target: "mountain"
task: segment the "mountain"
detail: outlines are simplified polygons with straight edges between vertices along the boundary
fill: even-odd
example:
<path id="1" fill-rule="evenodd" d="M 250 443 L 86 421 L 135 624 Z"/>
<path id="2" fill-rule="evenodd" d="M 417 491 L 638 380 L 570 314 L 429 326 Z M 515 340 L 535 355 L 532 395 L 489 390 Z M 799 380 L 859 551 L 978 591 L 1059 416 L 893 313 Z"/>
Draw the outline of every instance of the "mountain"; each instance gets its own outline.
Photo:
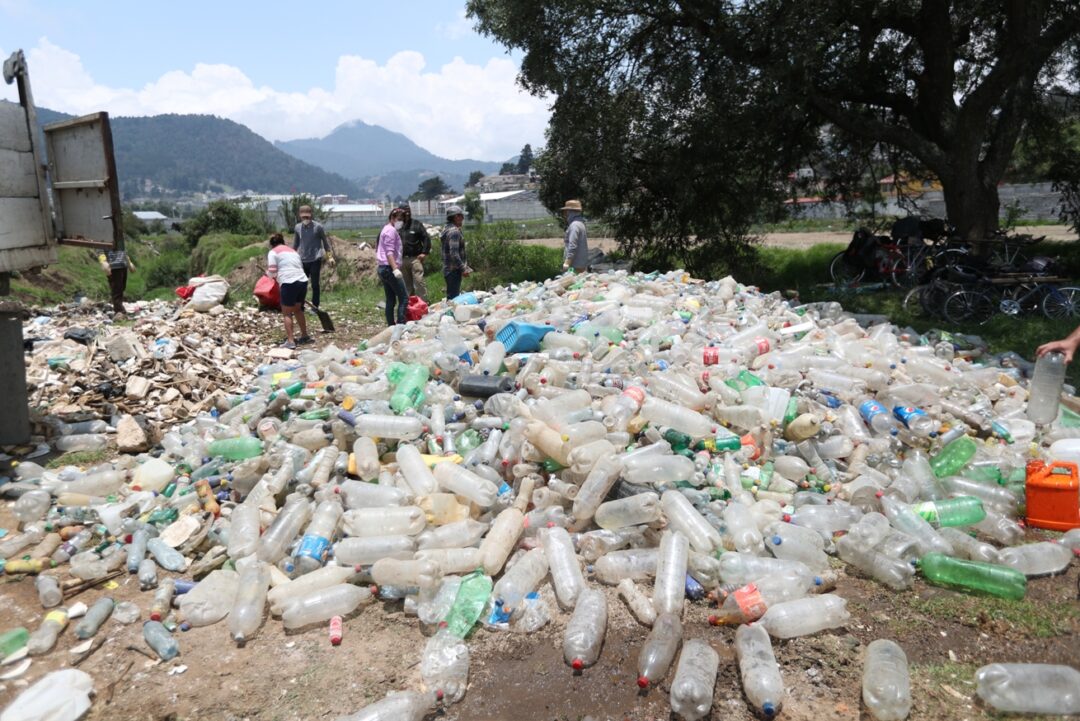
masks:
<path id="1" fill-rule="evenodd" d="M 243 125 L 216 116 L 167 114 L 147 117 L 111 117 L 114 151 L 123 197 L 142 195 L 145 181 L 174 191 L 189 192 L 210 189 L 250 190 L 263 193 L 341 193 L 357 198 L 360 194 L 359 186 L 354 182 L 285 153 Z M 73 117 L 44 108 L 37 108 L 39 123 L 45 124 Z"/>
<path id="2" fill-rule="evenodd" d="M 339 126 L 325 137 L 276 142 L 275 146 L 293 156 L 349 178 L 359 180 L 364 187 L 381 189 L 393 196 L 413 193 L 421 179 L 438 174 L 453 187 L 460 191 L 470 172 L 478 170 L 488 173 L 498 172 L 502 162 L 470 160 L 450 160 L 436 155 L 418 145 L 403 134 L 357 120 Z"/>

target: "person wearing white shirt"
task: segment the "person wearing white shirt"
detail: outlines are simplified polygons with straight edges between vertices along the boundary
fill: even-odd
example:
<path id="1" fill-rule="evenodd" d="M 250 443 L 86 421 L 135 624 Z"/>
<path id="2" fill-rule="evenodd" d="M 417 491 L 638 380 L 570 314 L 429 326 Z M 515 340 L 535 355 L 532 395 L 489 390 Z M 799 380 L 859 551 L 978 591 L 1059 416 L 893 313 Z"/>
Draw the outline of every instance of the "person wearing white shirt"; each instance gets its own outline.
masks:
<path id="1" fill-rule="evenodd" d="M 283 346 L 287 348 L 295 348 L 297 344 L 303 345 L 314 342 L 308 334 L 303 308 L 309 279 L 304 270 L 300 254 L 294 249 L 285 244 L 283 236 L 278 232 L 269 237 L 270 249 L 268 254 L 267 275 L 277 280 L 280 290 L 280 301 L 286 333 L 286 340 Z M 299 323 L 301 336 L 294 342 L 293 318 Z"/>

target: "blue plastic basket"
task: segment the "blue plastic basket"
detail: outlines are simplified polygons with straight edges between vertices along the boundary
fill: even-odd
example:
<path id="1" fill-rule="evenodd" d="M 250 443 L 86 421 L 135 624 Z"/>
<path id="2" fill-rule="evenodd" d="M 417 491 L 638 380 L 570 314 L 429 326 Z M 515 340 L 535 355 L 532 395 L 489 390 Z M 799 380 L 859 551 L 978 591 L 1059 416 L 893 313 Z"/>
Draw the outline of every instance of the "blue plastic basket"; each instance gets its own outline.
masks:
<path id="1" fill-rule="evenodd" d="M 511 321 L 496 334 L 496 339 L 504 345 L 507 353 L 534 352 L 540 350 L 540 343 L 546 334 L 555 330 L 552 326 Z"/>

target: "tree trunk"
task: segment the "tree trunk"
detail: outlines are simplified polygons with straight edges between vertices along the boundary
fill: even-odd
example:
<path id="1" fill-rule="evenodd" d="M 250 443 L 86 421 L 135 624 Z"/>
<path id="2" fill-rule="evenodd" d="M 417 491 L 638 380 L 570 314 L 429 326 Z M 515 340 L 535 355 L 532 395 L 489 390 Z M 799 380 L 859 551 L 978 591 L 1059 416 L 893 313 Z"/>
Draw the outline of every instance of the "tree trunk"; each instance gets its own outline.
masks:
<path id="1" fill-rule="evenodd" d="M 978 172 L 959 172 L 942 178 L 943 190 L 948 222 L 956 228 L 959 236 L 965 240 L 976 241 L 988 237 L 998 229 L 1000 200 L 996 183 L 983 181 Z"/>

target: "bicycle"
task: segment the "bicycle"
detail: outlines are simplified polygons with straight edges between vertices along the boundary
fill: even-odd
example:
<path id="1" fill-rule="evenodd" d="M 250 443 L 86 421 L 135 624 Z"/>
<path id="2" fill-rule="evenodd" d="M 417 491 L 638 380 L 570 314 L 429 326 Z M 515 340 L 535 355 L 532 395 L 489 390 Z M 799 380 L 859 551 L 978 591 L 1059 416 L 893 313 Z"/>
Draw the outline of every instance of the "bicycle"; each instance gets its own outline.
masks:
<path id="1" fill-rule="evenodd" d="M 1056 320 L 1080 318 L 1080 288 L 1071 286 L 1058 286 L 1056 282 L 1063 279 L 1013 278 L 992 278 L 980 287 L 965 288 L 952 293 L 943 303 L 943 312 L 946 320 L 952 323 L 974 322 L 980 325 L 986 322 L 997 313 L 1015 318 L 1040 311 L 1047 319 Z"/>

